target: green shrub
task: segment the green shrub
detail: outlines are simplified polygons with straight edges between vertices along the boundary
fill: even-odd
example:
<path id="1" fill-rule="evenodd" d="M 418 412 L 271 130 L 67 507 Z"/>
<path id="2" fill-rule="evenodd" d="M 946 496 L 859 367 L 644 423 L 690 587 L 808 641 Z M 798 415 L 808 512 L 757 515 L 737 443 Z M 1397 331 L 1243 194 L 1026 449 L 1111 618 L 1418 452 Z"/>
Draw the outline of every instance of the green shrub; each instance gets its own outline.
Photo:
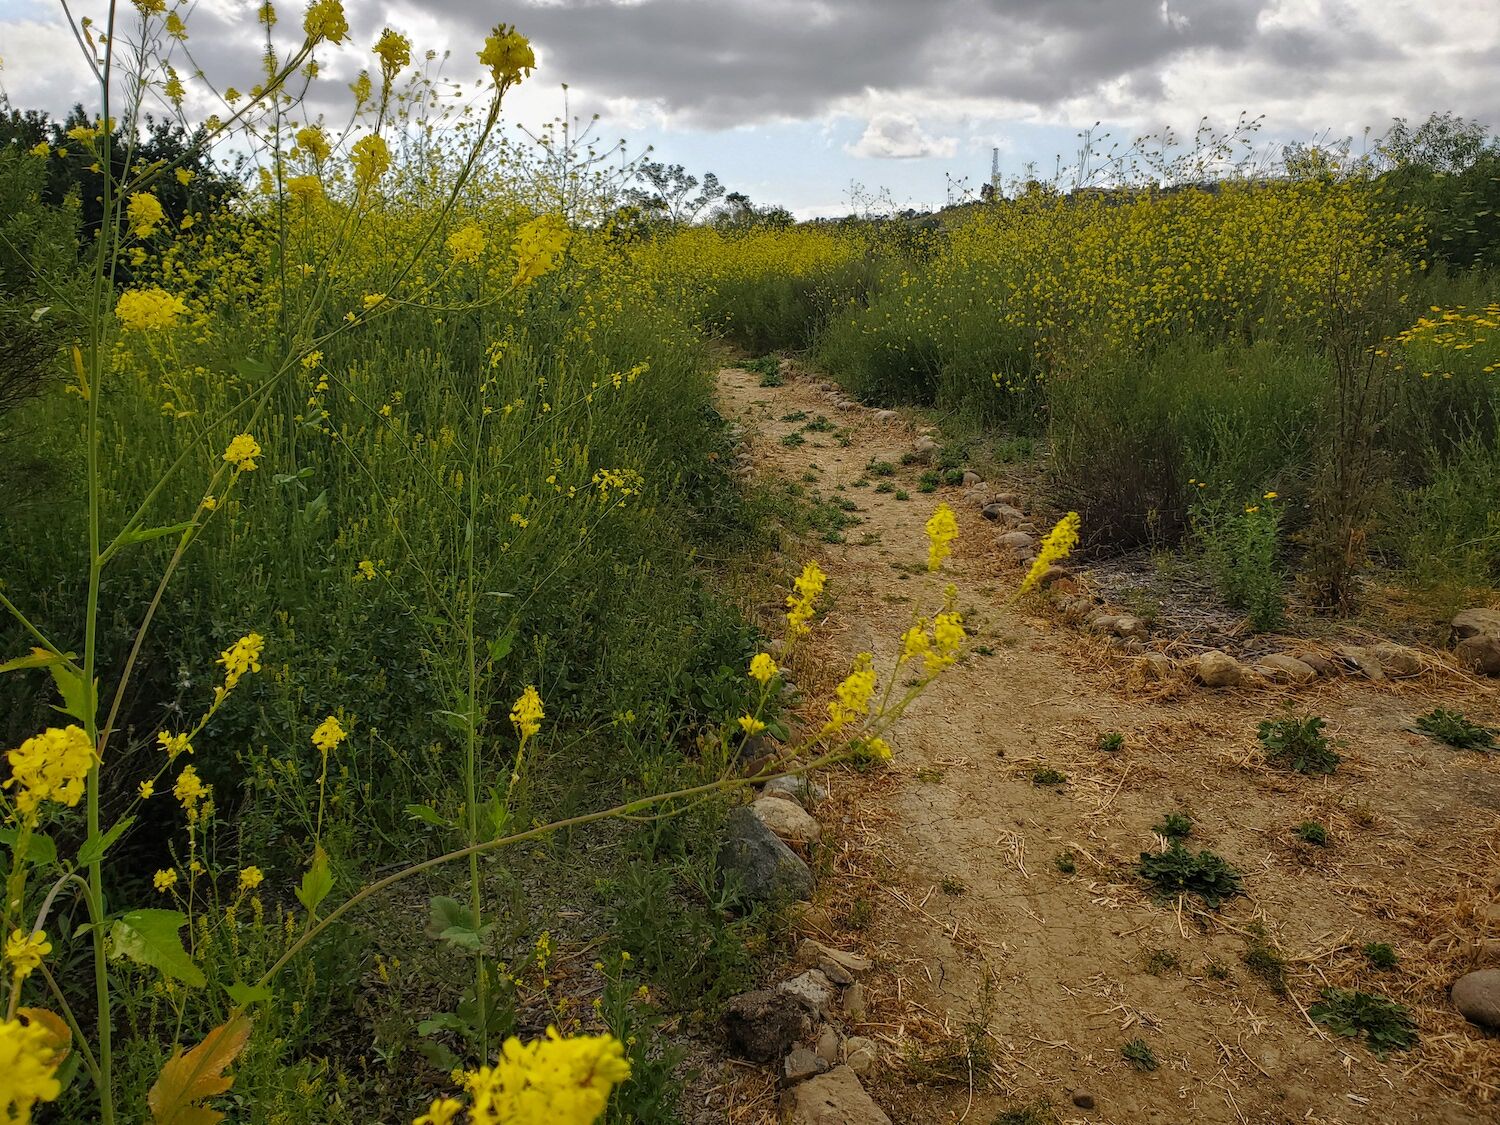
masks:
<path id="1" fill-rule="evenodd" d="M 1289 715 L 1283 719 L 1262 721 L 1258 729 L 1258 737 L 1264 749 L 1268 763 L 1304 774 L 1332 774 L 1341 758 L 1332 748 L 1332 742 L 1322 733 L 1326 723 L 1322 718 L 1314 716 L 1297 717 Z"/>
<path id="2" fill-rule="evenodd" d="M 1242 892 L 1241 875 L 1221 857 L 1207 850 L 1195 854 L 1175 840 L 1164 853 L 1142 852 L 1137 872 L 1163 896 L 1175 896 L 1181 894 L 1195 894 L 1213 909 L 1228 899 Z"/>
<path id="3" fill-rule="evenodd" d="M 1322 991 L 1322 999 L 1308 1008 L 1309 1017 L 1339 1035 L 1350 1038 L 1363 1037 L 1370 1049 L 1377 1057 L 1384 1058 L 1393 1050 L 1405 1050 L 1415 1045 L 1417 1038 L 1416 1022 L 1410 1010 L 1403 1005 L 1389 999 L 1360 991 L 1329 987 Z"/>
<path id="4" fill-rule="evenodd" d="M 1494 745 L 1494 732 L 1490 729 L 1472 722 L 1459 712 L 1436 708 L 1416 719 L 1416 730 L 1457 749 L 1491 749 Z"/>

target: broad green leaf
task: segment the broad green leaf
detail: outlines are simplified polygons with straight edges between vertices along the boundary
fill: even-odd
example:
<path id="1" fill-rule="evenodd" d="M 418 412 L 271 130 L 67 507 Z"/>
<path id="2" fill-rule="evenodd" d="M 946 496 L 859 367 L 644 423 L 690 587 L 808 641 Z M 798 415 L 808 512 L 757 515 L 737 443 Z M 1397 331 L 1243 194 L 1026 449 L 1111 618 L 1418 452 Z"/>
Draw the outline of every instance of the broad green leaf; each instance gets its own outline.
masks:
<path id="1" fill-rule="evenodd" d="M 25 856 L 28 862 L 41 865 L 57 864 L 57 850 L 54 842 L 46 835 L 32 831 L 27 836 Z M 0 828 L 0 843 L 8 846 L 14 855 L 22 832 L 15 828 Z"/>
<path id="2" fill-rule="evenodd" d="M 245 357 L 235 362 L 234 369 L 239 375 L 252 379 L 267 379 L 275 373 L 275 366 L 267 360 Z"/>
<path id="3" fill-rule="evenodd" d="M 437 1069 L 446 1073 L 450 1073 L 462 1065 L 462 1060 L 453 1052 L 442 1043 L 429 1039 L 424 1039 L 415 1044 L 416 1049 Z"/>
<path id="4" fill-rule="evenodd" d="M 497 663 L 504 660 L 512 650 L 516 634 L 515 626 L 511 625 L 502 634 L 492 640 L 489 645 L 489 658 L 492 663 Z"/>
<path id="5" fill-rule="evenodd" d="M 315 913 L 317 908 L 333 888 L 333 879 L 326 852 L 318 845 L 308 870 L 304 874 L 299 889 L 295 892 L 298 900 L 311 915 Z"/>
<path id="6" fill-rule="evenodd" d="M 82 673 L 66 664 L 54 663 L 48 666 L 64 703 L 59 710 L 77 719 L 86 726 L 92 720 L 96 705 L 95 692 L 86 689 Z"/>
<path id="7" fill-rule="evenodd" d="M 225 991 L 238 1006 L 244 1008 L 257 1003 L 269 1003 L 272 999 L 272 992 L 269 986 L 263 985 L 258 986 L 240 983 L 225 985 Z"/>
<path id="8" fill-rule="evenodd" d="M 483 942 L 491 930 L 491 925 L 475 928 L 473 915 L 469 908 L 447 896 L 436 896 L 430 900 L 430 917 L 425 931 L 428 936 L 467 951 L 476 952 L 480 950 Z"/>
<path id="9" fill-rule="evenodd" d="M 452 822 L 445 818 L 430 806 L 418 804 L 407 804 L 404 809 L 408 816 L 433 826 L 444 828 L 453 828 Z"/>
<path id="10" fill-rule="evenodd" d="M 55 654 L 41 648 L 33 648 L 29 655 L 13 659 L 0 665 L 0 673 L 43 667 L 48 667 L 54 664 L 63 663 L 73 658 L 73 653 Z"/>
<path id="11" fill-rule="evenodd" d="M 233 1086 L 234 1076 L 225 1072 L 248 1043 L 251 1027 L 251 1020 L 243 1014 L 236 1014 L 225 1023 L 211 1030 L 200 1043 L 185 1053 L 177 1047 L 146 1095 L 154 1125 L 210 1125 L 223 1119 L 224 1114 L 201 1104 L 209 1098 L 225 1093 Z"/>
<path id="12" fill-rule="evenodd" d="M 86 867 L 103 858 L 105 851 L 117 841 L 120 837 L 135 821 L 135 816 L 128 816 L 123 818 L 110 828 L 102 837 L 86 840 L 80 848 L 76 860 L 77 867 Z"/>
<path id="13" fill-rule="evenodd" d="M 497 789 L 490 798 L 477 806 L 479 832 L 482 839 L 497 839 L 504 834 L 511 822 L 511 815 L 506 807 Z"/>
<path id="14" fill-rule="evenodd" d="M 178 932 L 189 920 L 181 911 L 146 909 L 128 912 L 113 922 L 110 935 L 112 951 L 115 956 L 123 956 L 157 969 L 165 975 L 180 980 L 193 987 L 201 987 L 206 983 L 203 975 L 183 946 Z"/>

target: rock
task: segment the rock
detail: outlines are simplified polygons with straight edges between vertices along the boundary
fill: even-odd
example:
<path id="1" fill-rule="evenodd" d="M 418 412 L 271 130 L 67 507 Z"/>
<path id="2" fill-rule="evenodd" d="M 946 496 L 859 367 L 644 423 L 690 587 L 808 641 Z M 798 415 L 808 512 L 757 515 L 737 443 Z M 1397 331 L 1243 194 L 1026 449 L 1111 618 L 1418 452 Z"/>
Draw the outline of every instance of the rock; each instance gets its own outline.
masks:
<path id="1" fill-rule="evenodd" d="M 965 487 L 975 487 L 983 484 L 983 478 L 971 470 L 966 470 L 963 474 L 961 483 Z"/>
<path id="2" fill-rule="evenodd" d="M 838 1064 L 841 1060 L 841 1039 L 836 1029 L 830 1025 L 825 1025 L 818 1037 L 814 1050 L 818 1058 L 830 1067 Z"/>
<path id="3" fill-rule="evenodd" d="M 1138 658 L 1134 666 L 1136 672 L 1142 681 L 1147 683 L 1164 681 L 1170 678 L 1174 669 L 1173 661 L 1163 653 L 1148 653 Z"/>
<path id="4" fill-rule="evenodd" d="M 1455 655 L 1463 666 L 1488 676 L 1500 676 L 1500 634 L 1481 634 L 1466 638 L 1455 647 Z"/>
<path id="5" fill-rule="evenodd" d="M 1073 578 L 1073 572 L 1067 568 L 1056 564 L 1049 564 L 1037 579 L 1037 584 L 1041 589 L 1046 589 L 1063 580 Z M 1029 563 L 1035 559 L 1025 559 Z"/>
<path id="6" fill-rule="evenodd" d="M 832 948 L 810 939 L 805 939 L 797 945 L 796 962 L 800 968 L 817 968 L 836 985 L 851 985 L 858 976 L 868 972 L 873 966 L 870 960 L 860 955 Z"/>
<path id="7" fill-rule="evenodd" d="M 1219 650 L 1208 650 L 1197 658 L 1194 674 L 1196 679 L 1207 687 L 1216 688 L 1236 686 L 1245 681 L 1245 669 L 1238 661 Z"/>
<path id="8" fill-rule="evenodd" d="M 781 839 L 791 843 L 806 844 L 815 842 L 821 838 L 821 829 L 817 821 L 796 802 L 764 796 L 754 801 L 751 808 L 756 817 Z"/>
<path id="9" fill-rule="evenodd" d="M 1336 647 L 1335 654 L 1347 666 L 1351 666 L 1366 678 L 1372 681 L 1381 681 L 1386 678 L 1384 669 L 1379 659 L 1370 650 L 1357 646 L 1346 646 Z"/>
<path id="10" fill-rule="evenodd" d="M 783 1085 L 790 1086 L 797 1084 L 824 1072 L 829 1069 L 830 1064 L 818 1056 L 815 1051 L 806 1047 L 796 1047 L 783 1060 L 782 1075 Z"/>
<path id="11" fill-rule="evenodd" d="M 1500 969 L 1483 969 L 1466 974 L 1453 984 L 1451 991 L 1451 999 L 1458 1011 L 1471 1022 L 1492 1031 L 1500 1031 Z"/>
<path id="12" fill-rule="evenodd" d="M 1097 632 L 1108 633 L 1113 633 L 1118 619 L 1118 615 L 1101 612 L 1093 615 L 1088 621 L 1089 629 Z"/>
<path id="13" fill-rule="evenodd" d="M 740 894 L 750 903 L 780 904 L 810 897 L 813 887 L 813 878 L 808 866 L 748 807 L 742 806 L 732 811 L 726 820 L 726 838 L 719 854 L 719 865 L 726 874 L 737 881 Z"/>
<path id="14" fill-rule="evenodd" d="M 1132 615 L 1121 615 L 1116 619 L 1112 630 L 1116 636 L 1124 638 L 1132 638 L 1142 640 L 1149 635 L 1149 630 L 1145 622 L 1141 619 Z"/>
<path id="15" fill-rule="evenodd" d="M 1081 591 L 1081 587 L 1075 579 L 1071 577 L 1064 576 L 1052 578 L 1047 587 L 1055 594 L 1075 595 Z M 1027 559 L 1028 566 L 1034 559 L 1034 555 Z"/>
<path id="16" fill-rule="evenodd" d="M 1327 678 L 1337 675 L 1340 668 L 1332 661 L 1318 653 L 1306 651 L 1294 651 L 1291 656 L 1309 667 L 1321 678 Z"/>
<path id="17" fill-rule="evenodd" d="M 1316 679 L 1319 675 L 1314 668 L 1302 660 L 1286 654 L 1274 653 L 1262 658 L 1254 667 L 1257 672 L 1273 682 L 1282 683 L 1304 684 Z"/>
<path id="18" fill-rule="evenodd" d="M 727 1004 L 724 1020 L 725 1031 L 731 1051 L 751 1061 L 763 1064 L 773 1063 L 809 1030 L 810 1022 L 800 1003 L 792 996 L 767 990 L 758 990 L 733 997 Z"/>
<path id="19" fill-rule="evenodd" d="M 810 1015 L 827 1019 L 832 1013 L 832 1006 L 837 994 L 836 988 L 824 973 L 817 969 L 811 969 L 778 985 L 776 990 L 797 1000 Z"/>
<path id="20" fill-rule="evenodd" d="M 1474 608 L 1460 612 L 1451 621 L 1452 637 L 1455 643 L 1480 635 L 1500 635 L 1500 610 L 1485 608 Z"/>
<path id="21" fill-rule="evenodd" d="M 1408 647 L 1391 642 L 1383 642 L 1374 646 L 1369 650 L 1387 674 L 1397 677 L 1417 676 L 1425 669 L 1425 662 L 1420 653 Z"/>
<path id="22" fill-rule="evenodd" d="M 913 452 L 917 460 L 923 462 L 929 461 L 938 449 L 937 443 L 931 436 L 923 435 L 917 438 L 913 445 Z"/>
<path id="23" fill-rule="evenodd" d="M 874 1040 L 861 1036 L 852 1036 L 843 1043 L 844 1060 L 850 1068 L 860 1075 L 868 1073 L 874 1066 L 878 1059 L 878 1050 Z"/>
<path id="24" fill-rule="evenodd" d="M 991 503 L 983 508 L 981 514 L 987 519 L 997 522 L 1006 527 L 1014 528 L 1025 519 L 1023 512 L 1013 506 L 997 503 Z"/>
<path id="25" fill-rule="evenodd" d="M 893 410 L 885 409 L 876 412 L 874 416 L 877 422 L 885 423 L 896 422 L 899 418 L 899 414 Z"/>
<path id="26" fill-rule="evenodd" d="M 1071 1097 L 1072 1103 L 1078 1108 L 1086 1110 L 1091 1110 L 1095 1108 L 1096 1102 L 1094 1096 L 1090 1093 L 1084 1090 L 1075 1090 Z"/>
<path id="27" fill-rule="evenodd" d="M 831 382 L 822 382 L 818 384 L 819 390 L 820 390 L 826 393 L 832 393 L 838 389 L 835 384 Z"/>
<path id="28" fill-rule="evenodd" d="M 806 902 L 797 902 L 787 909 L 787 922 L 791 930 L 803 932 L 810 931 L 827 933 L 832 927 L 832 919 L 826 908 Z"/>
<path id="29" fill-rule="evenodd" d="M 844 991 L 841 1003 L 843 1014 L 850 1020 L 856 1023 L 864 1021 L 867 1009 L 867 994 L 863 983 L 855 982 Z"/>
<path id="30" fill-rule="evenodd" d="M 765 798 L 777 798 L 805 804 L 813 804 L 827 798 L 827 790 L 804 775 L 773 778 L 762 787 L 761 796 Z"/>
<path id="31" fill-rule="evenodd" d="M 998 536 L 996 542 L 1001 547 L 1015 551 L 1033 549 L 1036 544 L 1035 539 L 1029 534 L 1019 531 L 1009 531 Z"/>
<path id="32" fill-rule="evenodd" d="M 860 404 L 853 400 L 845 399 L 841 399 L 836 404 L 836 409 L 843 411 L 852 411 L 858 409 Z"/>
<path id="33" fill-rule="evenodd" d="M 793 1087 L 783 1094 L 781 1108 L 781 1125 L 891 1125 L 891 1120 L 874 1102 L 864 1090 L 854 1070 L 848 1066 L 840 1066 Z"/>
<path id="34" fill-rule="evenodd" d="M 1017 508 L 1022 508 L 1021 500 L 1018 494 L 1013 492 L 1002 492 L 995 495 L 994 502 Z"/>
<path id="35" fill-rule="evenodd" d="M 1111 638 L 1111 643 L 1114 647 L 1127 654 L 1132 655 L 1142 654 L 1145 650 L 1144 642 L 1138 638 L 1132 637 L 1115 636 Z"/>

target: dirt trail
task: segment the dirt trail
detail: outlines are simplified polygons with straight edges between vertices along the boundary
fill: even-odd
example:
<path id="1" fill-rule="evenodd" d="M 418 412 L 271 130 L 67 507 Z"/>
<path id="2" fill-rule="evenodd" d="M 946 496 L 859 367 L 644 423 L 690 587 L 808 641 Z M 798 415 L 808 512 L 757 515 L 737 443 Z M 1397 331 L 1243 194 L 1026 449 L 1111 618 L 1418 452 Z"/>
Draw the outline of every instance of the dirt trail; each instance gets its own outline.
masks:
<path id="1" fill-rule="evenodd" d="M 894 733 L 891 769 L 832 777 L 833 797 L 818 811 L 833 843 L 810 922 L 825 938 L 870 952 L 880 966 L 862 1033 L 878 1039 L 890 1056 L 866 1084 L 896 1122 L 994 1122 L 999 1113 L 1045 1099 L 1062 1122 L 1476 1123 L 1500 1120 L 1500 1046 L 1453 1012 L 1445 991 L 1457 974 L 1500 961 L 1500 757 L 1452 751 L 1406 731 L 1416 713 L 1443 704 L 1494 722 L 1495 695 L 1438 675 L 1379 687 L 1334 680 L 1298 692 L 1298 705 L 1326 716 L 1345 757 L 1332 777 L 1308 778 L 1263 767 L 1254 728 L 1281 706 L 1276 692 L 1128 691 L 1124 658 L 1101 641 L 1004 604 L 1021 573 L 995 546 L 996 530 L 954 489 L 918 492 L 919 466 L 899 467 L 915 431 L 862 409 L 840 411 L 811 373 L 765 388 L 758 373 L 728 367 L 718 374 L 722 410 L 747 428 L 755 474 L 858 505 L 844 543 L 806 543 L 830 575 L 828 609 L 797 670 L 806 699 L 823 699 L 857 652 L 871 649 L 884 669 L 914 611 L 931 612 L 951 578 L 975 647 L 911 709 Z M 1162 846 L 1151 826 L 1173 810 L 1194 818 L 1190 846 L 1215 850 L 1244 874 L 1245 893 L 1216 913 L 1152 900 L 1133 873 L 1141 852 Z M 1305 1011 L 1326 984 L 1395 996 L 1418 1013 L 1419 1048 L 1380 1061 L 1362 1044 L 1316 1028 Z M 940 498 L 956 509 L 963 533 L 944 576 L 926 575 L 924 523 Z M 1244 960 L 1258 930 L 1285 959 L 1291 995 L 1279 996 Z M 1373 970 L 1361 949 L 1370 941 L 1390 942 L 1402 958 L 1396 971 Z M 1137 1071 L 1120 1052 L 1134 1038 L 1147 1042 L 1160 1067 Z M 1294 829 L 1310 819 L 1328 827 L 1328 847 L 1298 843 Z M 1066 774 L 1065 785 L 1034 785 L 1031 773 L 1043 763 Z M 1123 750 L 1101 752 L 1099 734 L 1122 732 Z M 868 474 L 872 460 L 897 464 L 891 478 Z M 803 429 L 822 414 L 843 433 Z M 911 499 L 876 490 L 888 478 Z M 1062 852 L 1072 853 L 1074 874 L 1059 869 Z"/>

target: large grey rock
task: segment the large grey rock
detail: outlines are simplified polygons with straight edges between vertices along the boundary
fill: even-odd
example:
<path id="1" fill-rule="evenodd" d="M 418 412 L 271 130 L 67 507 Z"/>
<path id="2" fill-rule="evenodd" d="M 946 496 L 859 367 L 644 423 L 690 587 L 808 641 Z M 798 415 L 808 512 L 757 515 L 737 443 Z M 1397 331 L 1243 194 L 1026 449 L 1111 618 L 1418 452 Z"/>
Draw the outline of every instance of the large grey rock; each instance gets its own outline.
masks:
<path id="1" fill-rule="evenodd" d="M 874 416 L 876 421 L 882 423 L 887 423 L 894 422 L 899 420 L 899 415 L 896 411 L 888 409 L 884 409 L 876 412 Z"/>
<path id="2" fill-rule="evenodd" d="M 1245 681 L 1245 669 L 1238 661 L 1219 650 L 1208 650 L 1198 656 L 1194 673 L 1197 680 L 1206 686 L 1213 688 L 1231 687 L 1239 685 Z"/>
<path id="3" fill-rule="evenodd" d="M 1454 641 L 1461 641 L 1478 635 L 1500 635 L 1500 610 L 1485 608 L 1473 608 L 1459 613 L 1452 619 L 1451 626 Z"/>
<path id="4" fill-rule="evenodd" d="M 1165 681 L 1171 677 L 1174 667 L 1173 661 L 1163 653 L 1146 653 L 1135 662 L 1135 670 L 1141 681 L 1145 683 Z"/>
<path id="5" fill-rule="evenodd" d="M 822 971 L 812 969 L 777 985 L 777 991 L 794 999 L 812 1016 L 825 1019 L 832 1015 L 834 1003 L 837 997 L 837 989 Z"/>
<path id="6" fill-rule="evenodd" d="M 1318 672 L 1306 662 L 1290 655 L 1282 653 L 1275 653 L 1264 657 L 1256 664 L 1255 670 L 1273 682 L 1282 683 L 1305 684 L 1318 678 Z"/>
<path id="7" fill-rule="evenodd" d="M 1004 533 L 997 537 L 997 546 L 1014 550 L 1029 550 L 1035 547 L 1036 541 L 1032 535 L 1017 530 Z"/>
<path id="8" fill-rule="evenodd" d="M 1453 652 L 1463 666 L 1488 676 L 1500 676 L 1500 634 L 1479 634 L 1460 641 Z"/>
<path id="9" fill-rule="evenodd" d="M 780 992 L 758 990 L 733 997 L 726 1006 L 724 1025 L 730 1048 L 736 1054 L 757 1063 L 770 1064 L 783 1056 L 793 1044 L 810 1031 L 810 1020 L 802 1005 L 796 998 Z"/>
<path id="10" fill-rule="evenodd" d="M 719 865 L 726 874 L 737 879 L 741 895 L 751 903 L 781 904 L 810 897 L 813 887 L 813 878 L 808 866 L 748 807 L 741 806 L 732 811 L 726 820 L 726 838 L 719 854 Z"/>
<path id="11" fill-rule="evenodd" d="M 1340 670 L 1339 666 L 1321 654 L 1309 651 L 1298 650 L 1291 653 L 1291 656 L 1314 670 L 1318 677 L 1325 678 L 1336 676 Z"/>
<path id="12" fill-rule="evenodd" d="M 1485 969 L 1468 973 L 1455 982 L 1451 990 L 1451 998 L 1458 1011 L 1468 1020 L 1491 1031 L 1500 1031 L 1500 969 Z"/>
<path id="13" fill-rule="evenodd" d="M 763 795 L 751 805 L 753 813 L 776 835 L 787 842 L 806 845 L 821 838 L 821 830 L 817 821 L 797 803 Z"/>
<path id="14" fill-rule="evenodd" d="M 781 1106 L 781 1125 L 891 1125 L 891 1120 L 874 1102 L 864 1090 L 854 1070 L 848 1066 L 840 1066 L 791 1088 L 783 1094 Z"/>
<path id="15" fill-rule="evenodd" d="M 931 460 L 932 456 L 938 451 L 938 443 L 930 435 L 922 435 L 917 438 L 913 445 L 913 452 L 917 460 L 924 463 Z"/>

